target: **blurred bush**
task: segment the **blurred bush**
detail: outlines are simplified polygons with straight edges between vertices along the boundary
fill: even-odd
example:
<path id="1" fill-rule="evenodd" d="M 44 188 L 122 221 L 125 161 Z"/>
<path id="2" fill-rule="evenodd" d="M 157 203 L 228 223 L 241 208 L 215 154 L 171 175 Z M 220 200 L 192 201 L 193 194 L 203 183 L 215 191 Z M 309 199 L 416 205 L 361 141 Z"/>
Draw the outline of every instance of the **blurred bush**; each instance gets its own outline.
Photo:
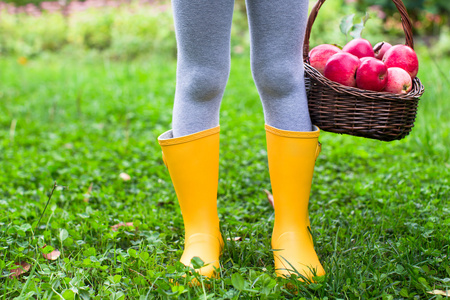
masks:
<path id="1" fill-rule="evenodd" d="M 139 55 L 162 54 L 176 56 L 176 44 L 171 11 L 167 6 L 143 5 L 131 2 L 125 6 L 114 7 L 108 6 L 97 8 L 92 8 L 79 12 L 67 14 L 60 12 L 50 12 L 43 10 L 39 16 L 27 14 L 24 12 L 12 13 L 6 9 L 0 9 L 0 53 L 28 56 L 36 55 L 42 52 L 54 52 L 67 47 L 72 51 L 77 50 L 83 51 L 87 50 L 100 51 L 114 58 L 123 59 L 131 59 Z"/>
<path id="2" fill-rule="evenodd" d="M 446 56 L 450 55 L 450 39 L 449 35 L 450 17 L 450 0 L 402 0 L 405 6 L 413 24 L 413 32 L 416 44 L 421 43 L 426 45 L 425 49 L 435 56 Z M 392 0 L 345 0 L 350 3 L 359 11 L 368 10 L 376 13 L 378 17 L 383 22 L 383 30 L 389 37 L 403 37 L 403 31 L 400 21 L 400 15 Z"/>
<path id="3" fill-rule="evenodd" d="M 111 30 L 112 43 L 109 52 L 113 57 L 128 59 L 134 58 L 143 53 L 164 53 L 172 56 L 176 56 L 176 41 L 175 41 L 172 15 L 170 10 L 158 11 L 154 10 L 147 12 L 137 11 L 133 13 L 122 11 L 118 11 L 115 15 Z"/>
<path id="4" fill-rule="evenodd" d="M 56 51 L 62 48 L 67 42 L 67 27 L 65 18 L 59 14 L 43 13 L 42 17 L 38 18 L 29 16 L 24 14 L 19 14 L 13 15 L 5 13 L 1 13 L 0 26 L 0 51 L 3 53 L 18 53 L 22 55 L 29 56 L 36 54 L 43 51 Z"/>
<path id="5" fill-rule="evenodd" d="M 45 2 L 45 0 L 5 0 L 2 2 L 14 4 L 16 6 L 23 6 L 29 4 L 39 5 L 43 2 Z"/>
<path id="6" fill-rule="evenodd" d="M 323 43 L 328 43 L 342 45 L 347 41 L 345 35 L 341 34 L 339 28 L 340 21 L 345 15 L 355 14 L 354 22 L 357 24 L 367 11 L 370 17 L 362 32 L 362 37 L 367 39 L 373 44 L 384 40 L 392 44 L 403 43 L 405 36 L 401 22 L 401 17 L 395 6 L 391 0 L 335 0 L 325 2 L 319 12 L 311 33 L 310 48 Z M 413 23 L 413 31 L 415 35 L 415 44 L 427 44 L 426 49 L 436 56 L 443 56 L 450 55 L 449 18 L 449 11 L 450 1 L 432 0 L 403 0 Z"/>
<path id="7" fill-rule="evenodd" d="M 420 16 L 423 12 L 427 11 L 434 14 L 447 15 L 447 17 L 450 13 L 450 2 L 447 0 L 402 0 L 407 9 L 409 14 L 414 17 Z M 356 0 L 358 7 L 366 7 L 374 5 L 380 6 L 386 13 L 391 14 L 397 11 L 397 10 L 392 0 Z"/>
<path id="8" fill-rule="evenodd" d="M 72 53 L 76 51 L 86 51 L 99 52 L 112 58 L 121 59 L 132 59 L 141 55 L 160 55 L 176 57 L 176 45 L 172 14 L 169 3 L 151 1 L 145 4 L 141 1 L 104 1 L 90 0 L 85 2 L 67 1 L 42 3 L 42 9 L 29 4 L 23 9 L 11 9 L 0 2 L 0 53 L 27 56 L 37 55 L 43 52 L 54 52 L 62 50 Z M 370 17 L 361 35 L 374 44 L 383 40 L 393 43 L 400 43 L 405 39 L 399 15 L 391 4 L 391 0 L 333 0 L 324 3 L 313 26 L 310 41 L 310 49 L 318 44 L 326 43 L 344 45 L 348 38 L 340 32 L 339 26 L 342 18 L 347 15 L 355 14 L 354 22 L 358 23 L 367 11 Z M 440 53 L 447 54 L 450 50 L 446 12 L 450 2 L 439 0 L 403 0 L 409 11 L 423 11 L 419 19 L 412 18 L 417 32 L 423 35 L 433 35 L 436 39 Z M 250 42 L 245 4 L 245 0 L 236 0 L 231 35 L 232 55 L 248 55 Z M 16 0 L 7 2 L 24 3 L 34 2 L 29 0 Z M 95 6 L 88 9 L 82 6 L 89 3 Z M 46 11 L 45 7 L 56 7 L 56 9 Z M 435 14 L 431 11 L 439 12 L 444 11 L 443 15 Z"/>
<path id="9" fill-rule="evenodd" d="M 115 15 L 109 8 L 100 10 L 94 9 L 84 12 L 72 14 L 68 19 L 68 41 L 72 44 L 87 49 L 105 50 L 105 49 L 109 48 L 112 42 L 112 25 L 114 21 Z"/>
<path id="10" fill-rule="evenodd" d="M 402 0 L 412 20 L 414 25 L 413 29 L 416 34 L 439 34 L 440 30 L 444 25 L 449 27 L 450 23 L 450 0 Z M 382 19 L 387 20 L 393 16 L 397 18 L 399 17 L 398 11 L 392 1 L 393 0 L 351 0 L 351 2 L 356 2 L 356 6 L 358 10 L 363 10 L 371 7 L 382 12 Z"/>
<path id="11" fill-rule="evenodd" d="M 434 45 L 430 51 L 435 55 L 438 56 L 446 56 L 450 55 L 450 28 L 446 27 L 442 29 L 437 41 Z"/>

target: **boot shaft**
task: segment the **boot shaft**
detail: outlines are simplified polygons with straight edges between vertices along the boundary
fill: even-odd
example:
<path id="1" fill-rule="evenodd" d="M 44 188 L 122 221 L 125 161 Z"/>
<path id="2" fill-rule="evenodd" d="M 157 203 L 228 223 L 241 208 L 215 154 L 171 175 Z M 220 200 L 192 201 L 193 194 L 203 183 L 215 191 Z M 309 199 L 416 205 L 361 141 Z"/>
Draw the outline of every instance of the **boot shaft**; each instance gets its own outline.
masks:
<path id="1" fill-rule="evenodd" d="M 217 196 L 219 169 L 219 135 L 220 129 L 218 125 L 217 127 L 178 138 L 173 138 L 171 130 L 163 134 L 158 139 L 160 145 L 162 149 L 164 161 L 168 169 L 179 203 L 183 217 L 187 237 L 192 234 L 200 232 L 210 234 L 216 234 L 219 229 L 219 220 L 217 214 Z"/>

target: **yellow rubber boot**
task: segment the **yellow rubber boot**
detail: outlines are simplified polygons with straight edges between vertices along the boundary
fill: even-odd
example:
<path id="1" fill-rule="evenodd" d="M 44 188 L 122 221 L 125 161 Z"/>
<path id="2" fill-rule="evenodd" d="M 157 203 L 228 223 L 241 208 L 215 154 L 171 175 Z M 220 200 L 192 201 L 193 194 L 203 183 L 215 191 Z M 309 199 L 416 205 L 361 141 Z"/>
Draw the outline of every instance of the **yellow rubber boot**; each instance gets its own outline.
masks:
<path id="1" fill-rule="evenodd" d="M 315 161 L 320 151 L 320 144 L 318 140 L 320 132 L 319 128 L 314 126 L 314 132 L 296 132 L 277 129 L 265 124 L 270 178 L 274 200 L 275 220 L 272 238 L 272 248 L 274 252 L 275 267 L 277 276 L 289 276 L 293 274 L 299 275 L 299 280 L 303 280 L 299 274 L 311 280 L 313 275 L 322 276 L 325 272 L 314 249 L 310 228 L 308 209 L 309 198 Z"/>
<path id="2" fill-rule="evenodd" d="M 162 149 L 164 161 L 169 171 L 182 213 L 185 229 L 185 245 L 183 254 L 180 261 L 187 266 L 191 266 L 191 258 L 198 257 L 204 261 L 206 266 L 196 270 L 202 275 L 209 277 L 215 276 L 215 268 L 220 268 L 219 259 L 223 246 L 223 240 L 219 228 L 219 220 L 217 212 L 217 196 L 219 165 L 219 126 L 183 137 L 173 138 L 171 130 L 161 135 L 158 140 Z"/>

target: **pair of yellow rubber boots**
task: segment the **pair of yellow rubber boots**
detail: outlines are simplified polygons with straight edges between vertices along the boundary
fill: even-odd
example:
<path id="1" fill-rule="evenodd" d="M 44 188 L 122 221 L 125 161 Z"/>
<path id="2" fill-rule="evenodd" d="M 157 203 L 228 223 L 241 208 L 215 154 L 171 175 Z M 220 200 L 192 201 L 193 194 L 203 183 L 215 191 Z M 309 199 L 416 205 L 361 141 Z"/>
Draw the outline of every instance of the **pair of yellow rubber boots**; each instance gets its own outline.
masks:
<path id="1" fill-rule="evenodd" d="M 265 124 L 269 169 L 275 208 L 275 222 L 272 237 L 272 246 L 277 276 L 289 276 L 295 273 L 302 281 L 302 277 L 312 280 L 313 275 L 320 276 L 325 274 L 315 251 L 309 227 L 308 203 L 315 161 L 321 149 L 318 140 L 320 130 L 316 126 L 312 132 L 296 132 L 277 129 Z M 205 261 L 205 266 L 195 271 L 207 277 L 214 277 L 220 266 L 219 259 L 223 246 L 223 240 L 219 228 L 219 220 L 217 212 L 217 196 L 219 165 L 219 126 L 182 137 L 173 138 L 172 131 L 165 132 L 158 138 L 163 154 L 163 159 L 169 171 L 179 202 L 185 227 L 185 248 L 180 261 L 187 266 L 191 266 L 191 258 L 198 257 Z"/>

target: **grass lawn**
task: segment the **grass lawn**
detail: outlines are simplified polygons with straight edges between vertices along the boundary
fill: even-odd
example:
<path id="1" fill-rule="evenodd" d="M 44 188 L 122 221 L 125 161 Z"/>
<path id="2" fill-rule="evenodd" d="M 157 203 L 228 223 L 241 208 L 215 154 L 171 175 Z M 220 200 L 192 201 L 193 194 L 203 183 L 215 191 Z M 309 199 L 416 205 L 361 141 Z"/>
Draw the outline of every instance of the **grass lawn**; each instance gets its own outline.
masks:
<path id="1" fill-rule="evenodd" d="M 14 58 L 0 58 L 0 224 L 0 299 L 26 298 L 43 299 L 141 299 L 153 298 L 226 299 L 339 298 L 343 299 L 370 298 L 442 298 L 426 292 L 450 289 L 450 141 L 449 58 L 434 63 L 425 52 L 421 56 L 420 77 L 426 88 L 413 132 L 403 140 L 389 143 L 322 132 L 320 139 L 324 148 L 316 164 L 310 204 L 311 223 L 316 249 L 327 273 L 326 277 L 312 285 L 291 280 L 292 288 L 286 288 L 287 280 L 275 278 L 270 241 L 274 213 L 263 190 L 270 189 L 262 108 L 252 80 L 247 57 L 233 57 L 230 78 L 221 109 L 221 154 L 218 205 L 224 237 L 242 237 L 242 241 L 227 240 L 221 262 L 223 266 L 221 279 L 203 280 L 204 286 L 188 287 L 184 266 L 177 262 L 183 250 L 183 222 L 169 175 L 163 164 L 157 136 L 170 128 L 176 61 L 157 59 L 147 61 L 123 62 L 105 61 L 99 58 L 78 59 L 59 56 L 42 57 L 22 65 Z M 32 264 L 30 271 L 16 278 L 9 278 L 10 271 L 18 261 Z M 44 243 L 60 250 L 60 257 L 53 261 L 45 259 L 42 254 Z M 39 226 L 35 229 L 55 181 L 60 186 L 55 191 Z M 113 232 L 111 226 L 122 222 L 133 222 L 135 227 L 123 227 Z M 127 182 L 120 178 L 121 173 L 130 174 Z"/>

